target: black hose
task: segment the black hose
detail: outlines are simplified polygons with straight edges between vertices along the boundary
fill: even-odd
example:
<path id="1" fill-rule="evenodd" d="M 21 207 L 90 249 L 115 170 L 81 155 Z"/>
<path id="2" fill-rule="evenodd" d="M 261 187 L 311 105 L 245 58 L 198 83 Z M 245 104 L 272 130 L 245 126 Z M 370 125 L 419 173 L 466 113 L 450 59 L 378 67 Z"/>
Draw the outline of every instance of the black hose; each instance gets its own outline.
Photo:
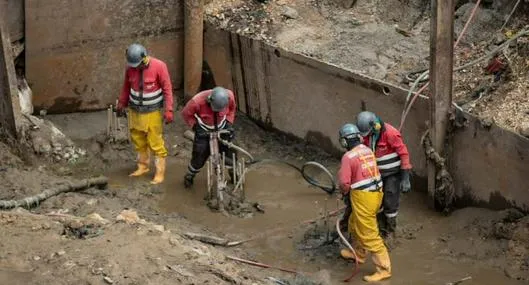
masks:
<path id="1" fill-rule="evenodd" d="M 301 168 L 294 164 L 284 160 L 276 159 L 258 159 L 249 163 L 251 166 L 254 165 L 266 163 L 281 163 L 285 165 L 289 166 L 294 169 L 301 173 L 302 177 L 310 184 L 319 188 L 324 191 L 330 195 L 334 193 L 336 189 L 336 183 L 334 178 L 328 169 L 322 165 L 314 161 L 310 161 L 303 164 Z M 305 173 L 305 168 L 310 165 L 315 166 L 321 169 L 330 177 L 331 183 L 331 187 L 323 185 Z"/>

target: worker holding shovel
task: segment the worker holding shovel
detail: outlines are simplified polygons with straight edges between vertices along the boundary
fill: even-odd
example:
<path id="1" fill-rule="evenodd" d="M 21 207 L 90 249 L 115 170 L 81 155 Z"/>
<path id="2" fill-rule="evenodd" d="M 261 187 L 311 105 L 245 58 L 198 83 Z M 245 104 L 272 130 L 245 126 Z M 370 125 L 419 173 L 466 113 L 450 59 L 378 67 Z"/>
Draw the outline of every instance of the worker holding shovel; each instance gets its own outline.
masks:
<path id="1" fill-rule="evenodd" d="M 172 86 L 167 66 L 163 61 L 147 55 L 146 48 L 139 44 L 131 44 L 126 51 L 127 66 L 122 90 L 118 104 L 118 113 L 122 114 L 128 106 L 128 116 L 131 139 L 138 154 L 137 169 L 129 175 L 134 177 L 141 176 L 149 172 L 150 156 L 151 151 L 154 152 L 156 172 L 151 184 L 158 184 L 164 182 L 167 151 L 164 141 L 162 120 L 170 124 L 173 120 L 173 101 Z"/>
<path id="2" fill-rule="evenodd" d="M 346 123 L 339 131 L 340 145 L 348 151 L 342 157 L 338 176 L 341 193 L 350 197 L 351 211 L 348 228 L 355 240 L 354 252 L 349 249 L 341 250 L 341 256 L 347 259 L 355 259 L 360 264 L 365 263 L 368 253 L 372 253 L 372 259 L 376 267 L 376 272 L 363 278 L 366 282 L 376 282 L 391 277 L 391 265 L 389 253 L 379 232 L 376 215 L 383 201 L 382 180 L 373 151 L 362 143 L 360 131 L 356 125 Z"/>

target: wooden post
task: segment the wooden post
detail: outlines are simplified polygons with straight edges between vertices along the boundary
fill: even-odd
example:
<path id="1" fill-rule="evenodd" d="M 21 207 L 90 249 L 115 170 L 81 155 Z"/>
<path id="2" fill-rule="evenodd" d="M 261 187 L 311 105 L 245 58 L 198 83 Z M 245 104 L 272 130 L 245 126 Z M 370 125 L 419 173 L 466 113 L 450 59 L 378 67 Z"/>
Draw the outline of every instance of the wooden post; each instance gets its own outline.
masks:
<path id="1" fill-rule="evenodd" d="M 191 97 L 197 93 L 200 87 L 202 75 L 203 51 L 203 24 L 204 0 L 185 0 L 184 5 L 184 101 L 188 101 Z"/>
<path id="2" fill-rule="evenodd" d="M 16 74 L 12 54 L 11 43 L 9 39 L 9 31 L 5 19 L 7 4 L 2 5 L 0 1 L 0 11 L 5 11 L 0 13 L 0 127 L 10 135 L 16 138 L 17 134 L 12 100 L 18 98 L 16 95 L 18 92 L 16 81 Z"/>
<path id="3" fill-rule="evenodd" d="M 454 0 L 432 0 L 432 7 L 430 49 L 430 86 L 431 90 L 430 103 L 430 135 L 434 149 L 443 156 L 443 146 L 444 146 L 452 101 L 453 60 L 454 30 L 454 15 L 455 5 Z M 436 169 L 433 163 L 428 162 L 428 191 L 432 207 L 436 204 L 434 200 Z"/>

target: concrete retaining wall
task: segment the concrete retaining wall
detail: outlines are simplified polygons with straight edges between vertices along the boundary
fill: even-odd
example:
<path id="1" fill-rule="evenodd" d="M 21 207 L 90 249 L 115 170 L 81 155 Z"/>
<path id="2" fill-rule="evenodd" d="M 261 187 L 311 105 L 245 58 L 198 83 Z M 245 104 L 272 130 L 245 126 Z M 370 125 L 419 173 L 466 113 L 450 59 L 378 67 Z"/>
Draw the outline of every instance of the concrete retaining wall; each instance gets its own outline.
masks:
<path id="1" fill-rule="evenodd" d="M 398 127 L 407 91 L 403 89 L 332 66 L 301 55 L 294 54 L 250 39 L 215 29 L 209 25 L 206 30 L 205 56 L 214 74 L 217 84 L 232 88 L 238 96 L 238 105 L 240 110 L 264 125 L 291 134 L 320 146 L 331 152 L 338 153 L 337 131 L 342 124 L 352 121 L 356 113 L 362 110 L 362 106 L 381 115 L 383 119 Z M 454 138 L 452 168 L 459 201 L 467 204 L 479 204 L 497 208 L 504 208 L 514 205 L 529 211 L 529 190 L 526 165 L 529 158 L 529 140 L 495 126 L 489 129 L 482 127 L 479 120 L 468 114 L 464 114 L 469 123 L 468 127 L 457 131 Z M 428 101 L 420 99 L 415 104 L 407 119 L 403 134 L 410 151 L 415 174 L 420 177 L 426 177 L 426 163 L 420 139 L 426 129 L 426 121 L 428 117 Z"/>
<path id="2" fill-rule="evenodd" d="M 24 0 L 7 0 L 7 12 L 8 10 L 7 17 L 7 23 L 10 34 L 10 38 L 11 42 L 14 42 L 20 40 L 24 37 Z"/>
<path id="3" fill-rule="evenodd" d="M 35 110 L 46 109 L 51 113 L 57 113 L 94 110 L 105 108 L 115 101 L 120 92 L 125 66 L 125 49 L 131 42 L 139 42 L 144 44 L 153 56 L 160 58 L 168 64 L 174 87 L 178 88 L 182 85 L 183 35 L 183 7 L 180 0 L 151 0 L 139 1 L 117 0 L 112 1 L 102 0 L 85 1 L 81 0 L 25 0 L 26 42 L 26 74 L 29 84 L 33 91 Z"/>

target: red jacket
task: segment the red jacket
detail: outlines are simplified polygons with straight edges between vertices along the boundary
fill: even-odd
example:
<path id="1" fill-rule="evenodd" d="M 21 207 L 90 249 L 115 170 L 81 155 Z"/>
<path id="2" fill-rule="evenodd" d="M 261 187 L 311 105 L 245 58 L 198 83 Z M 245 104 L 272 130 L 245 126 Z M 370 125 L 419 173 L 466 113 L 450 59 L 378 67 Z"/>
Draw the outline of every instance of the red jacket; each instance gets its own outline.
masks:
<path id="1" fill-rule="evenodd" d="M 374 154 L 367 146 L 360 144 L 343 155 L 340 168 L 338 174 L 339 185 L 343 194 L 347 194 L 351 190 L 370 191 L 381 191 L 382 187 L 382 182 Z"/>
<path id="2" fill-rule="evenodd" d="M 135 68 L 129 67 L 126 69 L 124 82 L 119 100 L 120 105 L 124 107 L 139 108 L 158 109 L 165 104 L 165 111 L 173 112 L 173 99 L 172 86 L 167 66 L 164 62 L 153 57 L 149 57 L 149 62 L 147 66 L 143 71 L 143 92 L 140 97 L 140 82 L 141 73 L 140 68 Z"/>
<path id="3" fill-rule="evenodd" d="M 181 112 L 182 117 L 188 126 L 193 127 L 198 122 L 200 126 L 210 131 L 214 129 L 214 113 L 207 101 L 208 96 L 212 93 L 212 89 L 201 92 L 197 94 L 190 100 L 187 103 Z M 220 129 L 227 121 L 232 124 L 235 120 L 236 106 L 235 97 L 232 91 L 228 89 L 229 99 L 229 105 L 222 111 L 217 113 L 217 125 Z"/>
<path id="4" fill-rule="evenodd" d="M 408 149 L 402 139 L 401 134 L 396 128 L 387 123 L 384 123 L 379 139 L 374 150 L 378 166 L 382 176 L 386 176 L 399 173 L 401 168 L 407 170 L 412 168 L 409 157 Z M 373 135 L 364 137 L 364 144 L 367 146 L 372 147 L 371 140 Z"/>

